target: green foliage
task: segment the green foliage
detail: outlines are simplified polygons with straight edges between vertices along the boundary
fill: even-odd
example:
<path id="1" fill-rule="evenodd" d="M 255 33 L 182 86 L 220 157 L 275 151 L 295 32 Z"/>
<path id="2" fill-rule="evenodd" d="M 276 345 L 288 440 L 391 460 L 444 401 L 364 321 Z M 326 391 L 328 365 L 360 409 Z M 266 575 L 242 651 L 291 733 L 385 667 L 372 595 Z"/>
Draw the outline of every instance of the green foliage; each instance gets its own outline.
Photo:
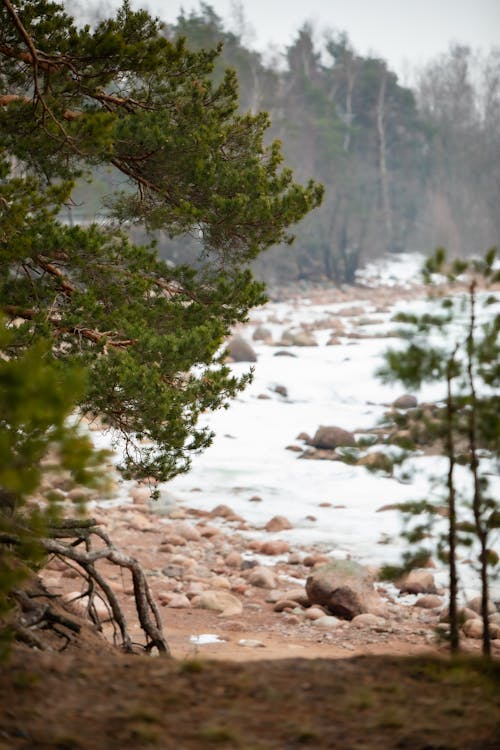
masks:
<path id="1" fill-rule="evenodd" d="M 245 319 L 250 308 L 264 300 L 263 286 L 254 280 L 246 264 L 271 245 L 293 240 L 288 229 L 321 201 L 322 187 L 310 180 L 305 187 L 294 182 L 290 169 L 283 167 L 279 143 L 263 143 L 269 120 L 265 113 L 238 115 L 237 80 L 233 72 L 212 78 L 219 50 L 188 51 L 184 39 L 169 39 L 161 23 L 125 2 L 115 17 L 103 19 L 95 28 L 77 26 L 59 3 L 23 0 L 15 5 L 0 2 L 0 79 L 7 96 L 0 110 L 0 307 L 10 319 L 19 321 L 8 347 L 8 357 L 19 357 L 33 340 L 50 339 L 51 354 L 62 367 L 78 362 L 89 374 L 79 398 L 79 407 L 122 435 L 126 448 L 123 470 L 127 476 L 168 479 L 189 466 L 189 456 L 210 444 L 212 434 L 195 426 L 202 411 L 223 407 L 249 380 L 233 376 L 218 352 L 232 325 Z M 154 246 L 134 246 L 116 225 L 64 226 L 59 217 L 70 202 L 75 178 L 97 171 L 100 176 L 108 170 L 120 177 L 121 192 L 107 197 L 108 210 L 118 221 L 161 231 L 172 237 L 196 234 L 201 251 L 196 267 L 174 266 L 158 259 Z"/>
<path id="2" fill-rule="evenodd" d="M 483 621 L 487 620 L 488 579 L 498 571 L 498 556 L 488 547 L 498 527 L 498 502 L 489 492 L 489 469 L 486 458 L 498 467 L 500 456 L 500 423 L 498 387 L 500 383 L 499 315 L 491 308 L 500 302 L 481 288 L 496 278 L 494 248 L 481 260 L 447 262 L 446 252 L 440 247 L 426 262 L 423 272 L 426 283 L 431 284 L 438 274 L 452 284 L 458 281 L 465 285 L 465 291 L 451 293 L 443 299 L 430 299 L 433 310 L 420 315 L 402 314 L 396 319 L 405 326 L 400 333 L 402 340 L 407 342 L 403 349 L 388 351 L 379 375 L 386 382 L 402 382 L 406 387 L 417 388 L 426 382 L 443 384 L 446 393 L 442 405 L 421 421 L 424 431 L 434 441 L 438 440 L 448 465 L 447 475 L 437 478 L 439 492 L 437 498 L 409 504 L 403 508 L 406 522 L 404 534 L 410 544 L 419 543 L 431 533 L 443 489 L 446 495 L 448 531 L 437 538 L 438 556 L 450 566 L 450 620 L 456 629 L 456 607 L 457 575 L 455 565 L 457 544 L 478 548 L 478 571 L 481 579 Z M 456 489 L 455 468 L 458 463 L 467 467 L 471 476 L 472 490 L 469 495 Z M 489 654 L 488 627 L 485 623 L 484 651 Z M 421 442 L 420 433 L 413 431 L 414 448 Z M 455 631 L 455 646 L 458 646 L 458 631 Z"/>
<path id="3" fill-rule="evenodd" d="M 69 420 L 79 394 L 85 389 L 84 371 L 75 367 L 62 367 L 50 357 L 50 343 L 40 340 L 26 348 L 18 358 L 10 359 L 8 353 L 15 338 L 13 329 L 8 329 L 2 319 L 0 327 L 0 619 L 4 618 L 12 605 L 9 594 L 31 571 L 41 565 L 44 557 L 39 541 L 58 517 L 57 506 L 48 495 L 40 504 L 31 498 L 40 486 L 44 472 L 67 472 L 75 484 L 95 487 L 102 479 L 99 469 L 105 454 L 95 451 L 89 438 L 80 432 L 77 425 Z"/>

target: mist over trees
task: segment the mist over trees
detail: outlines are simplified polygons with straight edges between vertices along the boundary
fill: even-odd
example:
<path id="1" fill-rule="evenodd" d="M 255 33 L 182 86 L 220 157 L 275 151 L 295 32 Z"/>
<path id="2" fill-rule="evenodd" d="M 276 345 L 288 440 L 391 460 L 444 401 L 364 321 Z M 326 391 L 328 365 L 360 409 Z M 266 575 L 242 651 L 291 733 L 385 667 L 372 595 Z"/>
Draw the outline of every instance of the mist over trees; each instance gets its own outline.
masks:
<path id="1" fill-rule="evenodd" d="M 184 36 L 192 49 L 208 49 L 223 45 L 213 76 L 220 83 L 228 66 L 236 71 L 239 84 L 239 106 L 241 113 L 267 111 L 272 122 L 267 138 L 281 140 L 285 158 L 301 181 L 313 175 L 326 186 L 323 205 L 307 217 L 298 230 L 293 252 L 286 246 L 277 246 L 256 261 L 256 273 L 266 281 L 327 280 L 337 283 L 353 283 L 358 266 L 387 252 L 416 251 L 426 254 L 439 245 L 446 246 L 451 256 L 465 256 L 499 243 L 500 228 L 500 49 L 478 57 L 469 47 L 456 45 L 417 73 L 413 89 L 402 85 L 383 59 L 360 55 L 342 31 L 318 32 L 306 24 L 298 30 L 294 42 L 281 54 L 267 59 L 247 45 L 244 16 L 230 29 L 208 3 L 200 3 L 199 11 L 183 12 L 174 26 L 166 26 L 164 32 L 171 40 Z M 195 261 L 200 251 L 196 237 L 184 236 L 173 241 L 160 234 L 160 253 L 174 262 Z M 103 191 L 114 189 L 113 175 L 103 175 Z"/>

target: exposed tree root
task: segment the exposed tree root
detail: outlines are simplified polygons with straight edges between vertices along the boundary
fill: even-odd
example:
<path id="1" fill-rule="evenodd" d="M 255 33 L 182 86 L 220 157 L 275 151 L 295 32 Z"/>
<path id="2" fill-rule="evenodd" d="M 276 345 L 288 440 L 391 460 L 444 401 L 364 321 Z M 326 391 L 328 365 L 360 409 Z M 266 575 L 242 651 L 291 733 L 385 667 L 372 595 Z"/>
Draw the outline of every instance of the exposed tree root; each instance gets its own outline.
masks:
<path id="1" fill-rule="evenodd" d="M 158 607 L 153 597 L 144 573 L 138 561 L 115 548 L 110 539 L 94 519 L 77 520 L 65 519 L 50 528 L 48 536 L 38 541 L 46 552 L 74 568 L 87 584 L 80 597 L 87 597 L 87 615 L 98 629 L 102 631 L 102 620 L 95 605 L 96 597 L 105 603 L 114 629 L 114 642 L 129 654 L 134 651 L 126 620 L 116 595 L 104 576 L 96 567 L 97 561 L 106 560 L 131 572 L 135 601 L 139 621 L 146 638 L 145 650 L 149 652 L 155 648 L 162 654 L 170 656 L 170 650 L 163 634 L 161 618 Z M 19 604 L 22 614 L 18 622 L 13 627 L 17 639 L 41 649 L 44 645 L 34 631 L 49 628 L 59 636 L 66 639 L 65 648 L 69 639 L 65 632 L 79 633 L 80 627 L 77 622 L 56 612 L 50 603 L 36 601 L 39 595 L 15 589 L 12 594 Z"/>

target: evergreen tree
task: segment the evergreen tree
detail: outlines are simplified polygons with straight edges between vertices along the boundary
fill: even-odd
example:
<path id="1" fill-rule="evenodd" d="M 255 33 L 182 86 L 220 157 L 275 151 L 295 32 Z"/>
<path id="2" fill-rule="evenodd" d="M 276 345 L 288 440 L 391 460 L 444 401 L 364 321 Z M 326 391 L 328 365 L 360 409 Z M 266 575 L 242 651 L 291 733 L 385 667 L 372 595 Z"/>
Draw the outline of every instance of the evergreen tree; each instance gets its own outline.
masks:
<path id="1" fill-rule="evenodd" d="M 452 651 L 459 647 L 457 548 L 461 544 L 477 549 L 478 571 L 481 584 L 481 612 L 483 623 L 483 653 L 490 655 L 488 596 L 490 576 L 498 572 L 499 559 L 492 546 L 494 537 L 500 525 L 498 502 L 489 491 L 490 461 L 497 466 L 500 458 L 500 427 L 498 387 L 500 383 L 500 315 L 491 305 L 498 307 L 498 297 L 487 294 L 487 284 L 500 281 L 500 272 L 495 269 L 495 249 L 491 249 L 483 260 L 446 262 L 446 253 L 440 249 L 425 263 L 424 278 L 431 284 L 436 273 L 459 287 L 444 296 L 432 299 L 433 307 L 421 315 L 402 313 L 395 318 L 404 325 L 400 335 L 408 342 L 404 350 L 389 350 L 386 355 L 386 363 L 379 373 L 386 382 L 398 381 L 411 388 L 419 388 L 423 382 L 442 383 L 445 388 L 443 402 L 437 410 L 422 420 L 418 428 L 440 444 L 442 453 L 447 462 L 446 478 L 440 478 L 439 485 L 446 492 L 448 532 L 438 540 L 440 558 L 448 564 L 450 585 L 450 602 L 449 607 Z M 406 535 L 409 541 L 421 543 L 428 535 L 438 513 L 439 495 L 436 503 L 431 499 L 403 504 L 401 508 L 408 519 L 419 516 L 421 522 L 409 526 Z M 456 468 L 459 464 L 467 466 L 471 477 L 471 492 L 457 489 Z M 409 439 L 404 447 L 411 450 L 416 447 Z"/>
<path id="2" fill-rule="evenodd" d="M 133 12 L 128 4 L 93 28 L 78 28 L 60 4 L 46 0 L 0 0 L 0 142 L 0 308 L 15 325 L 5 356 L 18 358 L 34 340 L 50 339 L 52 357 L 62 364 L 79 361 L 90 373 L 79 403 L 82 410 L 122 434 L 127 448 L 123 468 L 127 476 L 169 478 L 188 467 L 190 454 L 210 444 L 211 434 L 196 427 L 199 413 L 224 405 L 248 380 L 231 376 L 219 349 L 232 324 L 244 320 L 250 307 L 263 301 L 263 287 L 254 280 L 246 265 L 270 245 L 293 239 L 287 229 L 321 201 L 322 187 L 310 181 L 305 188 L 293 182 L 291 170 L 283 167 L 279 144 L 263 145 L 269 122 L 266 113 L 239 115 L 236 75 L 228 70 L 218 84 L 212 81 L 218 50 L 190 52 L 182 39 L 168 40 L 161 24 L 144 11 Z M 70 202 L 75 177 L 90 176 L 96 167 L 111 168 L 128 187 L 109 199 L 109 210 L 118 221 L 164 231 L 171 236 L 197 235 L 201 250 L 197 267 L 174 267 L 158 259 L 154 247 L 136 247 L 114 226 L 70 227 L 60 222 L 60 211 Z"/>

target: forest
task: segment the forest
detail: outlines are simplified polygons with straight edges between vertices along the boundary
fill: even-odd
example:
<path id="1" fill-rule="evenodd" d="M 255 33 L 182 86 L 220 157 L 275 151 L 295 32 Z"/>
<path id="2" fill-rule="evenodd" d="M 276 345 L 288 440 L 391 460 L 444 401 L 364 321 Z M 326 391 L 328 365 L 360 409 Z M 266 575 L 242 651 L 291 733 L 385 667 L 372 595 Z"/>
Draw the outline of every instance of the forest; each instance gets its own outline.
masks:
<path id="1" fill-rule="evenodd" d="M 412 75 L 415 81 L 411 88 L 400 83 L 383 59 L 359 56 L 344 31 L 323 31 L 306 24 L 297 31 L 294 43 L 270 61 L 244 44 L 244 20 L 241 32 L 231 31 L 208 3 L 201 3 L 199 11 L 182 14 L 175 25 L 164 29 L 170 39 L 185 37 L 192 49 L 222 49 L 215 68 L 215 80 L 221 80 L 227 67 L 237 72 L 240 112 L 268 112 L 271 124 L 266 138 L 282 142 L 284 157 L 301 181 L 314 177 L 326 188 L 323 203 L 297 229 L 293 253 L 281 244 L 259 258 L 254 267 L 259 277 L 267 282 L 306 280 L 354 283 L 356 270 L 374 257 L 406 251 L 428 254 L 437 246 L 446 247 L 452 256 L 465 257 L 498 244 L 500 233 L 498 205 L 500 193 L 500 52 L 498 48 L 479 54 L 464 45 L 455 45 Z M 197 258 L 200 250 L 194 237 L 172 242 L 163 234 L 158 237 L 161 254 L 176 263 Z M 100 210 L 93 190 L 78 189 L 74 215 L 92 218 Z M 100 173 L 102 196 L 115 189 L 117 175 Z"/>

